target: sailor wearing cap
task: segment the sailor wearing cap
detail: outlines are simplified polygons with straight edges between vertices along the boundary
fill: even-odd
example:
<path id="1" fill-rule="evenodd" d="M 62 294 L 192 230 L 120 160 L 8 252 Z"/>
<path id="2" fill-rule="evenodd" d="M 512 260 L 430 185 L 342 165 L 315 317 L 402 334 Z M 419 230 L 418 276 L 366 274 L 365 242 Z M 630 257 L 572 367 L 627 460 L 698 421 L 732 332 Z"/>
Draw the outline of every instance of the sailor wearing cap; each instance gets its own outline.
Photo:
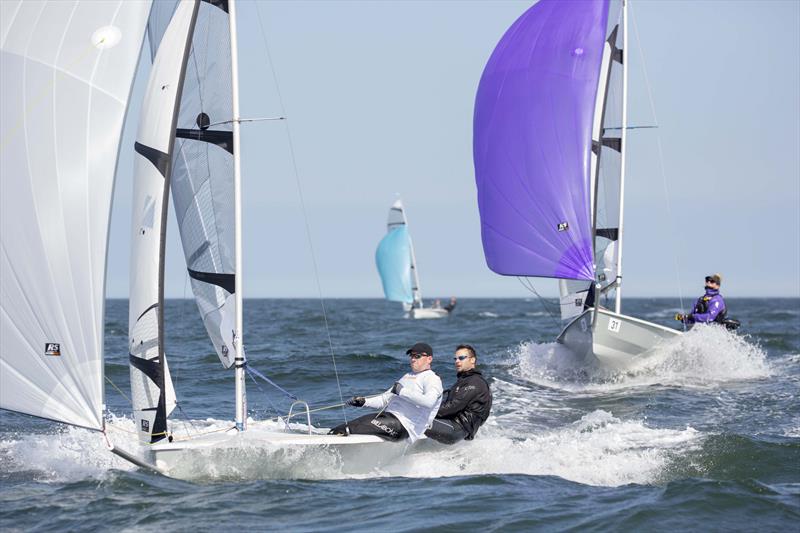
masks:
<path id="1" fill-rule="evenodd" d="M 698 299 L 691 314 L 686 315 L 680 314 L 676 314 L 675 319 L 687 324 L 704 323 L 724 323 L 727 313 L 726 305 L 722 296 L 719 292 L 722 278 L 720 274 L 716 273 L 705 277 L 705 294 Z"/>
<path id="2" fill-rule="evenodd" d="M 376 414 L 368 414 L 332 429 L 330 434 L 367 434 L 376 435 L 387 440 L 395 441 L 407 438 L 411 442 L 425 437 L 424 433 L 430 426 L 441 403 L 443 391 L 441 379 L 431 368 L 433 349 L 427 343 L 417 343 L 405 352 L 409 357 L 411 371 L 407 373 L 388 390 L 382 394 L 368 398 L 355 396 L 345 403 L 357 407 L 369 407 L 381 410 Z"/>

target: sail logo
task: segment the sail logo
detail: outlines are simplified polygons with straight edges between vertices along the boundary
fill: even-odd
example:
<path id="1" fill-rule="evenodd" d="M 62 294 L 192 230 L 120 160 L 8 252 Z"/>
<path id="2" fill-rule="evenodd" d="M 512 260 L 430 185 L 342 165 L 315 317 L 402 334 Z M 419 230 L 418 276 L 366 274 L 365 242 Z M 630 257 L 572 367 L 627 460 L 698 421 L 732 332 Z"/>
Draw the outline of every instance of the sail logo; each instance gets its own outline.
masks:
<path id="1" fill-rule="evenodd" d="M 60 343 L 45 343 L 45 353 L 43 353 L 47 356 L 61 356 L 60 347 Z"/>
<path id="2" fill-rule="evenodd" d="M 557 229 L 560 232 L 568 230 L 569 228 L 568 222 L 562 222 L 558 224 Z"/>
<path id="3" fill-rule="evenodd" d="M 150 429 L 150 427 L 149 420 L 143 419 L 141 421 L 141 431 L 148 433 L 149 433 Z"/>

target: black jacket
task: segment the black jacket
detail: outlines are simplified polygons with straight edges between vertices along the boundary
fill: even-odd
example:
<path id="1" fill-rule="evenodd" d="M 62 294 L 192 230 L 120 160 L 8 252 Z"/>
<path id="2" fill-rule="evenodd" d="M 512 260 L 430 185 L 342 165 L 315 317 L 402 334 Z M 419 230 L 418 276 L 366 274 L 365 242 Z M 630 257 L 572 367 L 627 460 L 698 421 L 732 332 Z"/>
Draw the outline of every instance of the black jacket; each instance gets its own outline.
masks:
<path id="1" fill-rule="evenodd" d="M 488 384 L 482 376 L 480 371 L 474 369 L 458 373 L 456 383 L 448 392 L 445 400 L 441 405 L 436 417 L 455 421 L 463 428 L 466 434 L 465 440 L 472 440 L 480 426 L 485 422 L 489 415 L 492 403 L 492 396 Z"/>

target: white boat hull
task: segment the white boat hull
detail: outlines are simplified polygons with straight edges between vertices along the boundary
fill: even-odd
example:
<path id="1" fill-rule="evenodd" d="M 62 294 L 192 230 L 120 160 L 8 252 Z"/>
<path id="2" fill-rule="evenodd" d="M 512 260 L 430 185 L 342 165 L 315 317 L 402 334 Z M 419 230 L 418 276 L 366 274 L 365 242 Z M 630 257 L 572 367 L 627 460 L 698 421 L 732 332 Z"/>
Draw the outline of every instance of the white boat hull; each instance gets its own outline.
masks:
<path id="1" fill-rule="evenodd" d="M 447 310 L 440 308 L 416 308 L 409 311 L 409 317 L 416 319 L 428 319 L 443 318 L 449 316 L 449 312 Z"/>
<path id="2" fill-rule="evenodd" d="M 346 436 L 258 430 L 241 432 L 234 429 L 226 432 L 211 433 L 185 440 L 176 439 L 172 442 L 160 442 L 146 448 L 144 454 L 148 462 L 164 475 L 181 479 L 227 478 L 236 479 L 310 479 L 342 475 L 365 475 L 403 455 L 409 446 L 404 442 L 388 442 L 372 435 L 354 435 Z"/>
<path id="3" fill-rule="evenodd" d="M 594 309 L 588 309 L 571 321 L 558 336 L 557 341 L 588 363 L 617 370 L 625 370 L 660 345 L 682 334 L 682 332 L 604 309 L 599 309 L 596 316 Z"/>

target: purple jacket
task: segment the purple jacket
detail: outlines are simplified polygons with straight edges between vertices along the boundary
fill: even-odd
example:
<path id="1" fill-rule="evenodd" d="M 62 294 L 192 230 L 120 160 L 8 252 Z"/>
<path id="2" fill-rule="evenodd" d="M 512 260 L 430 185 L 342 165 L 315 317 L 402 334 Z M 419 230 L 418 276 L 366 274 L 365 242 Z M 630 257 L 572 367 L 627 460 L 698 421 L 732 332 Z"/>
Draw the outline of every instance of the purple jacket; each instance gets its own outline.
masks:
<path id="1" fill-rule="evenodd" d="M 692 314 L 687 317 L 687 323 L 711 323 L 719 320 L 718 317 L 722 312 L 722 319 L 725 314 L 726 306 L 723 298 L 717 289 L 706 289 L 705 294 L 698 299 L 694 307 Z"/>

